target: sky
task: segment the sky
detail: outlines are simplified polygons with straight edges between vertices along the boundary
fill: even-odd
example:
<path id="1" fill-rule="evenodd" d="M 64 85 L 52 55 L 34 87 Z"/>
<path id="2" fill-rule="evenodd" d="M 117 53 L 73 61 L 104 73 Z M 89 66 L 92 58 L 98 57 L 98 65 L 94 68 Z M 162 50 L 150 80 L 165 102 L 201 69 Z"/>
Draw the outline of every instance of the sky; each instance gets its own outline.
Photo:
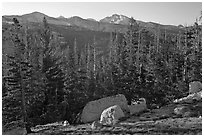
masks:
<path id="1" fill-rule="evenodd" d="M 41 12 L 49 16 L 54 17 L 64 16 L 66 18 L 74 16 L 79 16 L 83 18 L 91 18 L 99 20 L 105 17 L 110 16 L 113 14 L 121 14 L 129 17 L 133 17 L 134 19 L 149 22 L 149 21 L 167 25 L 180 25 L 178 24 L 186 25 L 190 25 L 194 23 L 196 19 L 201 15 L 202 6 L 202 2 L 143 2 L 35 2 L 16 2 L 18 3 L 12 2 L 2 2 L 2 11 L 3 15 L 21 15 L 29 13 L 36 11 Z"/>

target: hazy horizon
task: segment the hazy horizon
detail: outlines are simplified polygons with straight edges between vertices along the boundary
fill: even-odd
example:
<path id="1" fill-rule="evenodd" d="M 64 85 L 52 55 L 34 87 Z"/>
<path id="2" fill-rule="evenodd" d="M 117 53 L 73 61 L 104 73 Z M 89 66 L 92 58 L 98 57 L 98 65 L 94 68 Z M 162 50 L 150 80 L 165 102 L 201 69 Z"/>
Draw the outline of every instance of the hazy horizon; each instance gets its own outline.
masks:
<path id="1" fill-rule="evenodd" d="M 52 17 L 56 17 L 63 16 L 67 18 L 74 16 L 78 16 L 85 19 L 92 18 L 98 21 L 101 19 L 114 14 L 124 15 L 129 17 L 133 17 L 134 19 L 146 22 L 153 22 L 162 24 L 167 25 L 190 25 L 194 23 L 196 19 L 200 16 L 202 9 L 202 2 L 3 2 L 2 5 L 2 11 L 3 15 L 21 15 L 31 13 L 37 11 L 45 14 Z"/>

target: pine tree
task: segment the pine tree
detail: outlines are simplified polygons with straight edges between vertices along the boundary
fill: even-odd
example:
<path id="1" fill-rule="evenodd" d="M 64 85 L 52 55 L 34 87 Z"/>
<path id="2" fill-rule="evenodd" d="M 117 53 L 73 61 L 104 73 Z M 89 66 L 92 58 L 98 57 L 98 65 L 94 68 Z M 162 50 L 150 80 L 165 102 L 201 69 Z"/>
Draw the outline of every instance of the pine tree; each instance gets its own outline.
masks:
<path id="1" fill-rule="evenodd" d="M 46 87 L 45 91 L 44 110 L 45 115 L 47 118 L 50 114 L 53 118 L 54 119 L 48 119 L 51 121 L 56 120 L 55 115 L 54 116 L 52 115 L 55 113 L 56 114 L 58 110 L 57 109 L 58 104 L 62 98 L 64 93 L 63 94 L 64 82 L 65 76 L 62 70 L 63 70 L 62 65 L 62 55 L 58 49 L 59 49 L 57 45 L 58 44 L 56 40 L 54 38 L 53 40 L 53 35 L 51 31 L 47 22 L 46 18 L 44 17 L 43 21 L 44 25 L 44 27 L 42 30 L 41 36 L 42 48 L 42 55 L 43 59 L 42 60 L 42 66 L 41 70 L 43 75 L 44 73 L 44 79 Z M 53 113 L 52 112 L 54 111 L 54 113 Z"/>
<path id="2" fill-rule="evenodd" d="M 13 56 L 8 56 L 9 60 L 8 65 L 10 66 L 9 70 L 9 74 L 6 78 L 8 88 L 8 92 L 6 97 L 2 100 L 12 99 L 11 104 L 6 107 L 13 107 L 13 105 L 16 110 L 18 110 L 20 105 L 21 107 L 21 112 L 20 114 L 23 118 L 23 124 L 26 129 L 27 133 L 30 133 L 31 131 L 30 127 L 27 112 L 28 114 L 28 108 L 27 110 L 29 98 L 25 99 L 30 91 L 30 81 L 32 74 L 32 70 L 31 72 L 32 66 L 28 59 L 28 55 L 27 38 L 27 34 L 24 35 L 22 31 L 23 31 L 23 29 L 19 22 L 16 18 L 13 18 L 14 25 L 13 28 L 13 32 L 11 35 L 13 41 L 15 46 L 15 51 Z M 5 109 L 11 109 L 9 108 L 4 107 L 5 111 L 8 111 Z M 7 105 L 5 101 L 4 105 Z M 24 30 L 27 32 L 27 29 Z M 25 38 L 25 39 L 22 38 L 26 37 Z M 20 101 L 21 105 L 19 103 Z"/>
<path id="3" fill-rule="evenodd" d="M 201 60 L 202 56 L 201 49 L 201 27 L 195 22 L 194 26 L 189 27 L 186 31 L 185 36 L 185 45 L 186 49 L 185 54 L 185 65 L 184 63 L 185 73 L 182 75 L 186 76 L 184 78 L 187 80 L 201 80 Z"/>

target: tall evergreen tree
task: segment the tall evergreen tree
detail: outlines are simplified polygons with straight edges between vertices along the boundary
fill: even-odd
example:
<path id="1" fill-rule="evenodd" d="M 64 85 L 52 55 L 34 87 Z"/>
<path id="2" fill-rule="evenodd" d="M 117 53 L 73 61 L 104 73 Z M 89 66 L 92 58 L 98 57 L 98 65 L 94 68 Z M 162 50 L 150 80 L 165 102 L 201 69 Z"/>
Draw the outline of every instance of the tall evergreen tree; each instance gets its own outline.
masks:
<path id="1" fill-rule="evenodd" d="M 21 107 L 21 111 L 19 115 L 23 117 L 23 124 L 27 131 L 27 133 L 31 133 L 28 117 L 28 109 L 27 109 L 29 101 L 28 95 L 31 91 L 30 87 L 31 85 L 31 81 L 30 81 L 32 73 L 31 68 L 32 70 L 32 66 L 30 63 L 28 59 L 28 55 L 27 38 L 27 34 L 23 32 L 25 30 L 27 33 L 27 29 L 23 28 L 20 24 L 18 20 L 15 18 L 13 18 L 13 23 L 14 21 L 13 27 L 13 31 L 11 34 L 12 40 L 14 44 L 15 48 L 15 51 L 13 56 L 8 56 L 9 59 L 8 64 L 10 66 L 8 72 L 9 70 L 9 74 L 6 78 L 8 88 L 8 92 L 4 99 L 3 100 L 4 108 L 4 112 L 9 111 L 10 107 L 14 107 L 14 109 L 18 110 L 20 105 Z M 10 99 L 11 103 L 9 106 L 5 100 Z M 18 103 L 20 102 L 21 104 Z"/>
<path id="2" fill-rule="evenodd" d="M 57 112 L 57 107 L 63 97 L 64 79 L 65 78 L 64 75 L 62 65 L 62 55 L 58 49 L 57 43 L 55 39 L 53 39 L 53 35 L 51 30 L 50 30 L 49 26 L 45 17 L 44 17 L 43 21 L 44 27 L 42 30 L 41 36 L 42 48 L 42 53 L 43 57 L 42 62 L 42 68 L 41 68 L 45 83 L 46 87 L 45 91 L 44 92 L 45 95 L 44 106 L 45 104 L 44 109 L 45 116 L 47 116 L 52 115 L 52 119 L 50 118 L 49 120 L 56 120 L 56 118 L 54 118 Z M 55 113 L 54 117 L 53 115 L 53 110 Z"/>

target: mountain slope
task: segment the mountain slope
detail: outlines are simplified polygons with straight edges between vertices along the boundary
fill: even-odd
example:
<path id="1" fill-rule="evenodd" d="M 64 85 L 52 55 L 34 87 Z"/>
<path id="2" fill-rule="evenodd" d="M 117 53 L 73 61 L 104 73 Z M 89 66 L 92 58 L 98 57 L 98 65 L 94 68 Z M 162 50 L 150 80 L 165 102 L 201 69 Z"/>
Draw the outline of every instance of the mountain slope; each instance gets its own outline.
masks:
<path id="1" fill-rule="evenodd" d="M 175 30 L 177 34 L 177 29 L 178 31 L 181 27 L 170 25 L 164 25 L 152 22 L 145 22 L 137 20 L 135 21 L 140 25 L 138 26 L 146 28 L 152 31 L 154 31 L 160 29 L 166 30 L 169 31 L 171 31 L 172 33 L 172 29 L 174 33 Z M 113 24 L 128 25 L 129 25 L 130 19 L 132 19 L 128 17 L 123 15 L 113 14 L 114 15 L 110 16 L 104 18 L 100 20 L 100 22 Z"/>
<path id="2" fill-rule="evenodd" d="M 33 12 L 31 13 L 22 15 L 22 16 L 15 15 L 7 16 L 3 16 L 2 18 L 3 22 L 5 18 L 5 20 L 13 20 L 11 19 L 16 18 L 22 23 L 28 23 L 30 22 L 41 23 L 43 22 L 43 18 L 46 17 L 47 21 L 51 24 L 60 25 L 67 25 L 67 22 L 60 20 L 56 18 L 50 17 L 42 13 L 38 12 Z"/>

